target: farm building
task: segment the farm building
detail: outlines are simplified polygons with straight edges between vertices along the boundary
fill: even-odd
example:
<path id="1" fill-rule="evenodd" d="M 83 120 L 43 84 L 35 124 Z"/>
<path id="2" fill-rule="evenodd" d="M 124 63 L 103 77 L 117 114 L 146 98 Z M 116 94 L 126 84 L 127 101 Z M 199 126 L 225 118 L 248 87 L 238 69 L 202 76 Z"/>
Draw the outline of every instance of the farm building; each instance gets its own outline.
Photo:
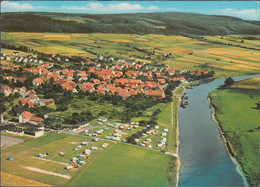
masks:
<path id="1" fill-rule="evenodd" d="M 55 104 L 55 103 L 54 99 L 44 99 L 40 101 L 40 106 L 46 106 L 50 105 Z"/>
<path id="2" fill-rule="evenodd" d="M 16 125 L 12 124 L 2 125 L 1 127 L 1 131 L 3 131 L 15 134 L 22 135 L 28 135 L 36 137 L 39 137 L 44 135 L 44 126 L 39 124 L 40 125 L 35 125 L 27 123 L 21 123 L 23 124 L 18 124 Z"/>

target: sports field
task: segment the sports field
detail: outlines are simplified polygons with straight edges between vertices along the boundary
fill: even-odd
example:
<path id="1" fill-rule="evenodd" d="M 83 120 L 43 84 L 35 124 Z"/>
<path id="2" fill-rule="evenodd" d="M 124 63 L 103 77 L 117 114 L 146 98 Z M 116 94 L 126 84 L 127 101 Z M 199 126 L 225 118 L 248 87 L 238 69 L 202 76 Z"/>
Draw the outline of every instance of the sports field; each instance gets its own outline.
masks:
<path id="1" fill-rule="evenodd" d="M 180 36 L 147 35 L 127 34 L 103 34 L 99 33 L 91 34 L 41 33 L 11 33 L 1 32 L 2 41 L 7 44 L 19 46 L 22 45 L 41 52 L 54 54 L 58 53 L 62 55 L 73 56 L 80 56 L 94 58 L 99 54 L 116 57 L 127 60 L 132 60 L 146 62 L 160 62 L 173 67 L 178 68 L 191 70 L 206 69 L 215 71 L 217 77 L 224 76 L 239 75 L 259 72 L 260 68 L 259 63 L 259 41 L 257 36 L 241 35 L 231 35 L 223 37 L 219 36 L 206 36 L 201 39 L 196 39 Z M 164 57 L 165 54 L 171 54 L 171 57 Z"/>
<path id="2" fill-rule="evenodd" d="M 256 105 L 259 101 L 259 87 L 257 88 L 255 82 L 256 80 L 259 84 L 260 78 L 253 78 L 235 83 L 232 87 L 236 89 L 227 89 L 215 91 L 211 93 L 211 97 L 213 100 L 213 104 L 217 107 L 216 111 L 217 119 L 219 120 L 227 138 L 231 146 L 231 148 L 239 162 L 242 166 L 244 173 L 251 186 L 256 186 L 259 184 L 260 166 L 260 152 L 259 148 L 260 144 L 259 137 L 260 137 L 259 124 L 259 109 L 256 108 Z M 252 85 L 255 85 L 253 88 Z"/>

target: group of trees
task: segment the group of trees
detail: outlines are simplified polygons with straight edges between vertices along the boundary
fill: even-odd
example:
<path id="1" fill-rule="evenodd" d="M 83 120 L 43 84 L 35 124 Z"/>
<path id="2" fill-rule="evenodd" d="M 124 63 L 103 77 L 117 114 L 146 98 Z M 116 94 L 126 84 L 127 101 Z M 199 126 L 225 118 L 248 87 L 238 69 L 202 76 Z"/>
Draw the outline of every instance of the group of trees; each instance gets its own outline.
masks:
<path id="1" fill-rule="evenodd" d="M 176 35 L 223 35 L 232 33 L 249 34 L 259 34 L 259 23 L 254 21 L 245 21 L 241 19 L 232 17 L 225 17 L 213 16 L 175 12 L 159 13 L 117 14 L 94 15 L 86 14 L 80 14 L 70 15 L 53 13 L 47 15 L 43 13 L 31 13 L 14 12 L 10 13 L 2 13 L 2 31 L 13 32 L 35 32 L 74 33 L 117 33 L 140 34 L 153 34 Z M 165 26 L 165 28 L 158 28 L 155 26 Z M 73 19 L 79 19 L 81 22 L 74 21 Z M 58 18 L 65 18 L 68 20 L 56 19 Z M 246 23 L 247 27 L 243 27 Z"/>
<path id="2" fill-rule="evenodd" d="M 88 110 L 83 112 L 77 113 L 79 112 L 74 112 L 71 116 L 65 117 L 64 121 L 69 124 L 77 124 L 81 122 L 87 122 L 92 120 L 93 118 L 94 120 L 94 117 L 91 111 Z"/>
<path id="3" fill-rule="evenodd" d="M 4 104 L 10 103 L 12 104 L 14 100 L 20 97 L 20 94 L 17 92 L 13 94 L 8 95 L 10 96 L 4 97 L 6 96 L 2 93 L 0 93 L 0 113 L 2 113 L 6 111 L 7 109 L 6 105 Z"/>

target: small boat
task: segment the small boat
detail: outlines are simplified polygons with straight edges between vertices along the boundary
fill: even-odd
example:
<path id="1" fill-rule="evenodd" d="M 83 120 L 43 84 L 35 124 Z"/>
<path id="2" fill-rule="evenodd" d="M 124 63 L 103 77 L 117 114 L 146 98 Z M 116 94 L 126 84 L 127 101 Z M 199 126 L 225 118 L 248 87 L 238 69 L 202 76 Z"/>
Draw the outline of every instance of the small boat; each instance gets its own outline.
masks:
<path id="1" fill-rule="evenodd" d="M 200 176 L 200 174 L 201 173 L 197 172 L 197 175 Z"/>
<path id="2" fill-rule="evenodd" d="M 185 108 L 186 108 L 184 104 L 183 105 L 183 101 L 180 105 L 180 107 Z"/>

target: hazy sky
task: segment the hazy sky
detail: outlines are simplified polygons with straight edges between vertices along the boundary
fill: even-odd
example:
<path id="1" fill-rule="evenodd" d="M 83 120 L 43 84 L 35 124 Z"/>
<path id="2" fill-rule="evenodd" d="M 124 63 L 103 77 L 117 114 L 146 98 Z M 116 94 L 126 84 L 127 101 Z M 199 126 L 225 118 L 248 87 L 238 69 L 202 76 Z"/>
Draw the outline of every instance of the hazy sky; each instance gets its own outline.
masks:
<path id="1" fill-rule="evenodd" d="M 30 11 L 53 12 L 80 13 L 98 14 L 117 13 L 125 13 L 148 12 L 167 12 L 172 11 L 197 13 L 215 15 L 227 15 L 232 16 L 239 17 L 243 19 L 254 20 L 259 20 L 259 2 L 255 1 L 3 1 L 1 4 L 1 11 L 4 12 Z"/>

